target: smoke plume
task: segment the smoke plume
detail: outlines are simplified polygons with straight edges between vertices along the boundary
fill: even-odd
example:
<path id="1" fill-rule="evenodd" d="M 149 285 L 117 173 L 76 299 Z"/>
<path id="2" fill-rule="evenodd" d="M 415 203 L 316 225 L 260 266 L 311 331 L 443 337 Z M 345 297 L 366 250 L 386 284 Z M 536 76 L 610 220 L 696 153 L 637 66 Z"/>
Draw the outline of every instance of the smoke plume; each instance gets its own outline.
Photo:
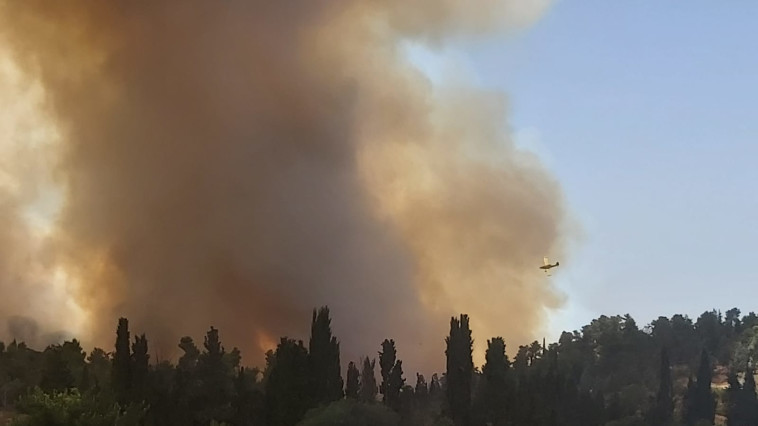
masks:
<path id="1" fill-rule="evenodd" d="M 111 347 L 117 317 L 127 315 L 134 330 L 148 333 L 152 347 L 170 355 L 183 334 L 201 335 L 211 324 L 220 329 L 226 346 L 239 345 L 248 364 L 257 364 L 280 336 L 306 338 L 312 308 L 330 305 L 334 329 L 342 344 L 344 364 L 366 354 L 374 356 L 383 338 L 394 338 L 404 364 L 439 370 L 444 364 L 444 341 L 450 316 L 468 312 L 478 342 L 499 334 L 514 346 L 538 336 L 548 309 L 558 306 L 562 299 L 537 268 L 545 254 L 561 255 L 564 214 L 560 188 L 534 158 L 516 149 L 505 124 L 506 102 L 501 95 L 459 86 L 435 87 L 404 58 L 400 43 L 410 40 L 441 44 L 450 38 L 521 26 L 539 17 L 548 1 L 492 0 L 437 0 L 189 1 L 181 2 L 0 0 L 0 39 L 16 73 L 1 83 L 18 92 L 36 91 L 37 114 L 16 114 L 47 132 L 47 143 L 34 144 L 5 128 L 3 145 L 13 160 L 0 170 L 13 185 L 0 188 L 0 250 L 0 317 L 22 314 L 36 317 L 42 330 L 65 326 L 81 335 L 85 343 Z M 44 233 L 26 216 L 52 197 L 50 187 L 58 188 L 62 204 Z M 3 99 L 3 111 L 17 108 L 16 100 Z"/>

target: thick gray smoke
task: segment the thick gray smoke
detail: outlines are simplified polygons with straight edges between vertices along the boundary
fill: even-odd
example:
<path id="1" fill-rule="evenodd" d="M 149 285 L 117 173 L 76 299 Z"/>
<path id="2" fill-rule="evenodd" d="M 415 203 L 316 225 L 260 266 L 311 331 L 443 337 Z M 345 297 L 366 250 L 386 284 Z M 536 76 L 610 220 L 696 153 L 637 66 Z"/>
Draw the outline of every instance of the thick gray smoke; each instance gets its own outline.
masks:
<path id="1" fill-rule="evenodd" d="M 560 304 L 560 297 L 536 268 L 545 254 L 561 254 L 564 213 L 559 187 L 535 160 L 515 148 L 504 123 L 505 103 L 500 95 L 457 87 L 434 87 L 401 56 L 400 43 L 412 39 L 444 44 L 445 38 L 522 24 L 538 17 L 547 4 L 514 0 L 463 2 L 457 0 L 235 1 L 84 1 L 0 0 L 0 37 L 20 70 L 44 89 L 44 112 L 58 132 L 59 143 L 48 149 L 56 158 L 54 176 L 63 192 L 63 206 L 41 248 L 30 249 L 26 237 L 0 230 L 2 289 L 5 298 L 34 298 L 40 289 L 16 285 L 8 274 L 19 272 L 24 253 L 40 257 L 43 269 L 65 275 L 66 288 L 89 320 L 80 328 L 85 342 L 111 347 L 117 317 L 128 316 L 135 330 L 147 332 L 153 347 L 168 355 L 182 334 L 200 335 L 211 325 L 218 327 L 227 346 L 239 345 L 248 364 L 261 364 L 261 354 L 281 336 L 306 337 L 312 308 L 329 304 L 345 362 L 376 353 L 383 338 L 394 338 L 407 365 L 439 370 L 444 364 L 444 339 L 451 314 L 469 313 L 478 342 L 502 334 L 512 346 L 536 337 L 549 309 Z M 10 194 L 0 207 L 0 214 L 18 222 L 29 202 Z M 13 315 L 17 305 L 1 302 L 0 315 Z M 36 306 L 33 314 L 49 318 L 51 314 Z"/>

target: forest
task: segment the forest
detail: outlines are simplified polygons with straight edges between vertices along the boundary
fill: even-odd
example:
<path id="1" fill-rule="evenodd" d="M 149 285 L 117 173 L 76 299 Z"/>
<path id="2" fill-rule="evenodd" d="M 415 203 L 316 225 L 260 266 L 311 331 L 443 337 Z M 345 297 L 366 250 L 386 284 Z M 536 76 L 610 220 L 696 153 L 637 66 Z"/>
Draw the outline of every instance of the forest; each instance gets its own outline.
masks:
<path id="1" fill-rule="evenodd" d="M 758 316 L 752 312 L 742 317 L 739 309 L 705 312 L 694 321 L 684 314 L 658 318 L 641 329 L 631 316 L 601 316 L 577 331 L 563 333 L 555 343 L 536 342 L 510 350 L 501 336 L 486 340 L 485 365 L 475 367 L 472 356 L 473 340 L 468 315 L 451 318 L 445 353 L 446 369 L 429 377 L 405 371 L 392 336 L 377 344 L 377 350 L 361 360 L 340 360 L 340 341 L 332 333 L 329 307 L 314 309 L 308 343 L 284 337 L 267 355 L 264 369 L 242 367 L 240 350 L 223 346 L 218 329 L 210 327 L 201 344 L 186 336 L 177 344 L 183 353 L 175 365 L 168 361 L 151 361 L 148 338 L 143 334 L 131 337 L 127 318 L 118 319 L 113 349 L 95 348 L 87 354 L 75 338 L 37 351 L 20 342 L 0 343 L 0 401 L 3 421 L 15 426 L 99 425 L 269 425 L 274 426 L 357 425 L 448 425 L 461 426 L 510 425 L 560 426 L 703 425 L 758 426 L 754 363 L 758 339 Z"/>

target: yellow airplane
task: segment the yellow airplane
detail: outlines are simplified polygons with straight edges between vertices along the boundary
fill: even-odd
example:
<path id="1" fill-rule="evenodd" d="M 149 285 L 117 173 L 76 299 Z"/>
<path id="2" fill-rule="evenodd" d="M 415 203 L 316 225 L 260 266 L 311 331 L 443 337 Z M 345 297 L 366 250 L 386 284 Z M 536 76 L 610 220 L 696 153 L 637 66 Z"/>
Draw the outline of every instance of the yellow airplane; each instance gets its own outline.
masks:
<path id="1" fill-rule="evenodd" d="M 554 264 L 550 264 L 548 257 L 544 257 L 543 260 L 544 265 L 539 268 L 543 270 L 544 270 L 547 274 L 549 269 L 559 266 L 560 265 L 559 261 Z"/>

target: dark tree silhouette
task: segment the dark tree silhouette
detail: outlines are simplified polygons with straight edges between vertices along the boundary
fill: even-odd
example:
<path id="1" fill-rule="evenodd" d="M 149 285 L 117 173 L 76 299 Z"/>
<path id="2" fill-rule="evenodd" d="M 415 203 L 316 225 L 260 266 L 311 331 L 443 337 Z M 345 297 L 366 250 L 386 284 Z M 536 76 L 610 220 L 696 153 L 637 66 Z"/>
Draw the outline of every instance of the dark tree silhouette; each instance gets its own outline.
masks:
<path id="1" fill-rule="evenodd" d="M 744 400 L 742 389 L 735 371 L 730 371 L 727 378 L 729 386 L 726 391 L 727 407 L 727 426 L 740 426 L 745 425 Z"/>
<path id="2" fill-rule="evenodd" d="M 415 426 L 413 422 L 414 421 L 413 417 L 415 405 L 415 392 L 413 387 L 409 385 L 404 385 L 401 390 L 399 396 L 399 406 L 398 410 L 401 418 L 401 426 Z"/>
<path id="3" fill-rule="evenodd" d="M 352 360 L 348 365 L 347 376 L 347 380 L 346 385 L 345 394 L 347 398 L 358 399 L 360 386 L 359 379 L 359 371 Z"/>
<path id="4" fill-rule="evenodd" d="M 360 377 L 360 387 L 359 396 L 361 401 L 366 402 L 372 402 L 376 401 L 378 390 L 376 382 L 375 369 L 375 359 L 370 360 L 367 356 L 363 361 L 362 371 Z"/>
<path id="5" fill-rule="evenodd" d="M 172 411 L 175 424 L 188 424 L 192 423 L 197 400 L 201 395 L 201 389 L 199 381 L 197 377 L 197 367 L 200 351 L 190 336 L 181 337 L 178 347 L 183 351 L 183 355 L 179 358 L 174 377 L 173 389 L 175 389 L 172 396 L 174 408 Z"/>
<path id="6" fill-rule="evenodd" d="M 293 426 L 299 421 L 311 406 L 309 386 L 309 364 L 308 353 L 302 341 L 296 341 L 286 338 L 282 338 L 267 367 L 270 371 L 267 378 L 266 391 L 267 425 L 274 426 Z"/>
<path id="7" fill-rule="evenodd" d="M 394 340 L 385 339 L 381 345 L 382 349 L 379 353 L 379 361 L 382 380 L 378 391 L 383 395 L 383 402 L 387 402 L 386 392 L 387 383 L 388 385 L 390 375 L 395 365 L 397 355 Z"/>
<path id="8" fill-rule="evenodd" d="M 80 384 L 78 387 L 82 392 L 86 392 L 93 388 L 93 380 L 90 374 L 90 370 L 89 365 L 85 365 L 82 371 L 82 375 L 80 380 Z"/>
<path id="9" fill-rule="evenodd" d="M 427 383 L 423 375 L 416 373 L 417 378 L 416 383 L 414 391 L 415 400 L 418 402 L 419 406 L 424 407 L 428 402 L 429 395 L 429 391 Z"/>
<path id="10" fill-rule="evenodd" d="M 396 411 L 400 411 L 401 407 L 401 402 L 400 397 L 401 391 L 405 385 L 405 380 L 403 377 L 402 362 L 401 360 L 397 360 L 390 373 L 385 391 L 386 403 L 389 407 Z"/>
<path id="11" fill-rule="evenodd" d="M 221 343 L 218 330 L 211 326 L 204 339 L 204 351 L 198 356 L 197 365 L 197 376 L 201 385 L 200 398 L 196 399 L 196 408 L 198 420 L 205 424 L 213 420 L 226 423 L 232 419 L 234 411 L 231 405 L 234 396 L 233 369 L 227 361 L 227 354 Z"/>
<path id="12" fill-rule="evenodd" d="M 340 354 L 339 341 L 332 335 L 331 324 L 328 307 L 324 307 L 313 311 L 309 352 L 312 397 L 314 402 L 318 404 L 326 404 L 343 398 L 343 381 L 341 375 Z"/>
<path id="13" fill-rule="evenodd" d="M 96 387 L 110 387 L 110 383 L 112 364 L 110 357 L 102 348 L 94 348 L 90 353 L 90 354 L 87 358 L 89 374 L 92 378 L 92 385 Z"/>
<path id="14" fill-rule="evenodd" d="M 421 374 L 416 374 L 415 387 L 405 383 L 394 340 L 383 340 L 378 362 L 367 358 L 348 365 L 345 387 L 347 398 L 327 404 L 317 389 L 329 389 L 342 382 L 339 372 L 339 345 L 333 335 L 327 309 L 314 311 L 308 352 L 302 341 L 283 338 L 275 350 L 267 352 L 265 372 L 243 366 L 239 349 L 225 350 L 214 326 L 207 332 L 200 350 L 189 336 L 178 342 L 182 354 L 175 365 L 165 360 L 152 364 L 144 334 L 129 340 L 128 322 L 122 318 L 116 333 L 116 349 L 111 355 L 96 347 L 87 358 L 76 338 L 37 352 L 21 342 L 0 343 L 0 404 L 5 412 L 19 412 L 37 424 L 50 424 L 52 415 L 68 419 L 66 424 L 114 424 L 116 416 L 129 416 L 118 422 L 148 426 L 195 426 L 212 424 L 281 426 L 341 423 L 348 418 L 353 424 L 365 414 L 384 424 L 404 425 L 539 426 L 702 425 L 714 422 L 716 402 L 723 404 L 728 426 L 758 426 L 758 401 L 751 362 L 757 357 L 758 314 L 750 312 L 742 318 L 738 309 L 730 309 L 723 318 L 717 310 L 704 313 L 695 323 L 686 316 L 659 317 L 642 330 L 630 315 L 598 317 L 580 331 L 564 332 L 556 343 L 534 342 L 520 347 L 512 365 L 507 358 L 505 341 L 497 336 L 489 341 L 481 373 L 471 361 L 472 338 L 467 316 L 452 318 L 446 342 L 447 369 L 441 376 L 434 374 L 428 383 Z M 730 370 L 727 392 L 711 392 L 712 364 L 722 367 L 747 366 L 744 381 L 740 382 L 737 370 Z M 380 363 L 384 404 L 376 404 L 379 379 L 375 364 Z M 688 390 L 680 393 L 673 385 L 690 373 Z M 144 401 L 147 413 L 140 412 L 139 402 Z M 674 410 L 674 401 L 681 401 L 681 410 Z"/>
<path id="15" fill-rule="evenodd" d="M 712 370 L 710 358 L 706 349 L 703 349 L 701 353 L 700 362 L 698 369 L 696 383 L 690 377 L 685 403 L 685 423 L 689 426 L 694 426 L 699 422 L 704 420 L 713 424 L 715 420 L 715 415 L 716 401 L 711 390 Z"/>
<path id="16" fill-rule="evenodd" d="M 75 383 L 75 379 L 70 369 L 65 360 L 61 345 L 51 345 L 43 352 L 44 362 L 40 383 L 40 387 L 46 392 L 63 391 L 74 387 Z"/>
<path id="17" fill-rule="evenodd" d="M 263 406 L 264 402 L 262 393 L 258 387 L 256 380 L 258 373 L 256 370 L 248 370 L 243 367 L 238 370 L 234 383 L 236 394 L 233 404 L 234 412 L 234 418 L 231 423 L 237 426 L 254 426 L 259 424 L 263 424 Z"/>
<path id="18" fill-rule="evenodd" d="M 745 408 L 744 407 L 746 424 L 753 425 L 758 425 L 758 402 L 756 394 L 756 384 L 754 376 L 754 371 L 749 365 L 746 369 L 744 383 L 742 392 Z"/>
<path id="19" fill-rule="evenodd" d="M 132 348 L 132 363 L 131 367 L 132 375 L 132 393 L 134 401 L 141 401 L 145 400 L 147 393 L 149 366 L 148 343 L 144 333 L 140 336 L 136 336 Z"/>
<path id="20" fill-rule="evenodd" d="M 753 426 L 758 425 L 758 408 L 756 398 L 755 382 L 752 370 L 748 367 L 745 373 L 744 385 L 740 385 L 736 373 L 732 370 L 728 377 L 729 386 L 727 390 L 726 401 L 728 413 L 727 426 Z"/>
<path id="21" fill-rule="evenodd" d="M 112 377 L 111 379 L 114 392 L 118 401 L 123 404 L 127 403 L 129 399 L 132 380 L 131 366 L 130 337 L 129 328 L 127 319 L 123 317 L 119 319 L 116 335 L 115 351 L 113 356 L 112 367 Z"/>
<path id="22" fill-rule="evenodd" d="M 466 426 L 470 425 L 471 405 L 471 389 L 473 370 L 473 361 L 472 357 L 473 343 L 468 316 L 462 314 L 459 319 L 452 317 L 450 324 L 450 334 L 446 339 L 447 347 L 446 351 L 447 363 L 447 394 L 451 417 L 456 426 Z"/>
<path id="23" fill-rule="evenodd" d="M 674 407 L 673 398 L 673 382 L 671 374 L 671 368 L 667 351 L 664 347 L 661 351 L 661 361 L 659 377 L 659 386 L 655 402 L 650 414 L 649 421 L 652 426 L 661 426 L 666 425 L 672 420 Z"/>
<path id="24" fill-rule="evenodd" d="M 497 337 L 487 342 L 488 346 L 485 355 L 486 362 L 482 369 L 484 380 L 484 405 L 485 413 L 483 413 L 487 421 L 495 425 L 503 423 L 507 416 L 507 405 L 509 398 L 507 386 L 507 376 L 509 367 L 509 363 L 506 353 L 506 346 L 503 337 Z"/>
<path id="25" fill-rule="evenodd" d="M 430 398 L 437 398 L 440 394 L 442 392 L 440 383 L 438 375 L 434 373 L 431 380 L 429 387 L 429 394 Z"/>

